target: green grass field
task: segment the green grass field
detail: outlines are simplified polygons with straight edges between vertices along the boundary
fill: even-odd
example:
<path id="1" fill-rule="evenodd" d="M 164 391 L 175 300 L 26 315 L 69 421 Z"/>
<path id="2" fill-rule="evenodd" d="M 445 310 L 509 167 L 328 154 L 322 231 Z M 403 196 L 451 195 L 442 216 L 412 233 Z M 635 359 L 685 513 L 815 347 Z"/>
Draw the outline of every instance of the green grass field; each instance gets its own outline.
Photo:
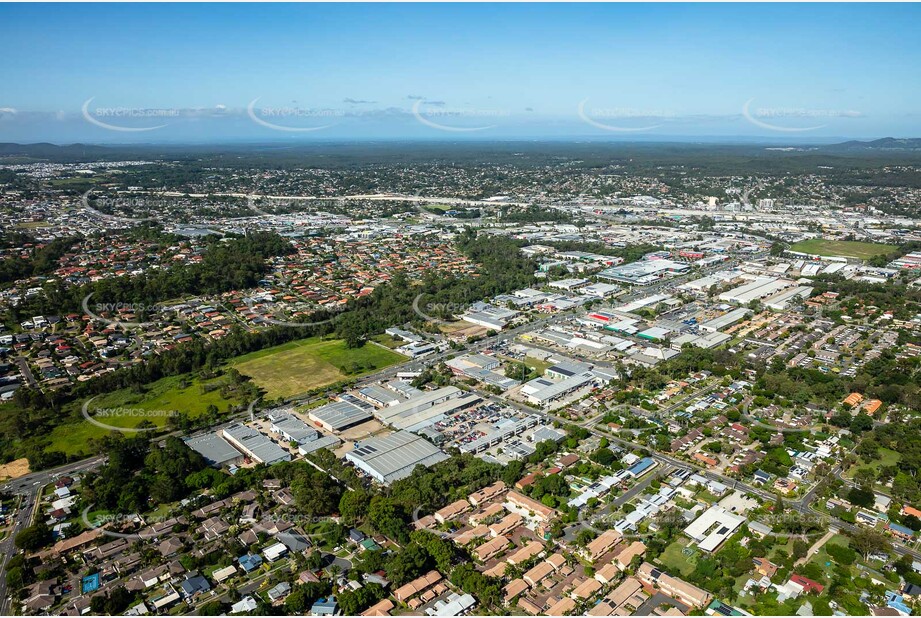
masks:
<path id="1" fill-rule="evenodd" d="M 890 245 L 853 241 L 840 241 L 821 239 L 811 239 L 796 243 L 790 246 L 789 250 L 811 254 L 832 257 L 847 257 L 865 260 L 880 255 L 885 255 L 895 250 L 894 246 Z"/>
<path id="2" fill-rule="evenodd" d="M 683 575 L 687 575 L 693 571 L 695 567 L 695 562 L 693 557 L 685 555 L 683 552 L 686 546 L 683 541 L 673 541 L 663 552 L 657 559 L 665 568 L 668 573 L 674 576 Z M 701 553 L 697 550 L 695 550 L 698 555 Z"/>
<path id="3" fill-rule="evenodd" d="M 840 534 L 832 537 L 828 540 L 826 544 L 822 546 L 817 554 L 810 556 L 808 562 L 818 565 L 824 572 L 827 577 L 831 577 L 834 572 L 836 563 L 826 551 L 826 547 L 833 544 L 848 547 L 849 543 L 848 538 Z M 810 545 L 814 542 L 819 539 L 811 539 Z"/>
<path id="4" fill-rule="evenodd" d="M 893 466 L 898 464 L 901 458 L 901 454 L 890 449 L 884 448 L 878 448 L 879 458 L 870 461 L 866 461 L 861 458 L 859 458 L 856 464 L 843 473 L 844 478 L 852 478 L 858 469 L 864 467 L 872 468 L 876 473 L 882 467 L 889 466 Z"/>
<path id="5" fill-rule="evenodd" d="M 405 357 L 378 345 L 369 343 L 358 349 L 349 349 L 343 340 L 326 340 L 312 338 L 285 344 L 243 356 L 233 360 L 232 365 L 243 374 L 251 377 L 256 384 L 265 390 L 268 398 L 290 397 L 347 379 L 364 375 L 403 361 Z"/>
<path id="6" fill-rule="evenodd" d="M 144 393 L 137 393 L 129 389 L 122 389 L 94 399 L 88 408 L 89 413 L 105 408 L 140 410 L 137 414 L 127 413 L 98 419 L 114 427 L 133 428 L 145 420 L 159 427 L 166 426 L 171 411 L 183 412 L 191 418 L 204 414 L 209 406 L 213 404 L 222 412 L 242 402 L 225 399 L 217 389 L 202 393 L 202 382 L 182 375 L 162 379 L 147 386 Z M 54 428 L 50 435 L 50 443 L 46 449 L 50 451 L 61 451 L 69 455 L 91 452 L 86 448 L 89 440 L 103 438 L 109 431 L 84 420 L 78 422 L 62 424 Z M 64 408 L 71 415 L 79 418 L 84 401 L 80 401 Z M 208 382 L 209 386 L 221 383 L 226 378 L 219 378 Z"/>
<path id="7" fill-rule="evenodd" d="M 372 336 L 370 340 L 380 344 L 390 349 L 394 349 L 404 345 L 404 342 L 396 339 L 389 335 L 385 334 Z"/>
<path id="8" fill-rule="evenodd" d="M 74 176 L 76 177 L 50 179 L 50 183 L 54 186 L 59 187 L 66 187 L 75 185 L 94 184 L 105 181 L 105 178 L 100 178 L 88 176 Z"/>

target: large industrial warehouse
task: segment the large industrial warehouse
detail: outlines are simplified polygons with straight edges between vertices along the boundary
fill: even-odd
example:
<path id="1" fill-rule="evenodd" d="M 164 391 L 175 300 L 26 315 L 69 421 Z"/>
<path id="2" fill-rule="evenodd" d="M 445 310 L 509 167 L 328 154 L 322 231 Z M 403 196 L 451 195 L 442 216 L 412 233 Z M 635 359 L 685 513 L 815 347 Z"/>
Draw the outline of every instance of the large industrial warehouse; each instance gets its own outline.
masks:
<path id="1" fill-rule="evenodd" d="M 227 427 L 222 432 L 222 437 L 234 447 L 254 461 L 268 465 L 292 459 L 291 454 L 282 448 L 262 433 L 241 423 Z"/>
<path id="2" fill-rule="evenodd" d="M 335 432 L 342 431 L 371 419 L 373 416 L 369 408 L 364 408 L 348 401 L 337 401 L 312 410 L 307 414 L 310 419 L 328 431 Z"/>
<path id="3" fill-rule="evenodd" d="M 386 436 L 376 437 L 355 443 L 355 448 L 346 454 L 345 458 L 380 483 L 389 484 L 409 475 L 417 465 L 430 466 L 450 458 L 449 456 L 423 438 L 406 431 L 399 431 Z"/>

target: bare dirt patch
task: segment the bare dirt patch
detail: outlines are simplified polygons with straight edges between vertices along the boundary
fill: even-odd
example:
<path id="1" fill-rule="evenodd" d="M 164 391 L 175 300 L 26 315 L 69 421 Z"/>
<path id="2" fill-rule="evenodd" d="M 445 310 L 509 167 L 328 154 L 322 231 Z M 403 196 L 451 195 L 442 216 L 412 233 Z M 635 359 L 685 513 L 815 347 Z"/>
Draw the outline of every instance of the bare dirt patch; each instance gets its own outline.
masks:
<path id="1" fill-rule="evenodd" d="M 0 466 L 0 480 L 14 479 L 28 474 L 31 472 L 28 459 L 22 458 Z"/>

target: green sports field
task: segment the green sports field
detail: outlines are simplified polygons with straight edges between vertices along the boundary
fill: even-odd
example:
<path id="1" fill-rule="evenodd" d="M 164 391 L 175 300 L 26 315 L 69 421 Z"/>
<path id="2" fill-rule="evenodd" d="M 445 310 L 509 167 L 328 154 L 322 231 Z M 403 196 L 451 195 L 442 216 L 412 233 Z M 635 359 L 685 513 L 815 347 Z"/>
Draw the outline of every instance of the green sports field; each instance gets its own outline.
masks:
<path id="1" fill-rule="evenodd" d="M 93 399 L 87 408 L 90 415 L 113 427 L 133 428 L 143 421 L 147 421 L 159 427 L 163 427 L 168 423 L 170 412 L 179 411 L 193 418 L 205 413 L 210 405 L 215 405 L 222 414 L 230 407 L 244 402 L 223 397 L 219 387 L 227 378 L 217 378 L 204 383 L 188 376 L 175 376 L 162 379 L 146 386 L 143 393 L 125 388 Z M 87 445 L 89 440 L 101 438 L 111 432 L 82 419 L 77 422 L 70 422 L 56 426 L 50 434 L 50 443 L 45 450 L 61 451 L 69 455 L 91 452 Z M 82 400 L 65 407 L 65 411 L 75 417 L 80 417 L 82 405 L 86 402 Z M 96 412 L 102 409 L 114 409 L 118 414 L 101 418 Z"/>
<path id="2" fill-rule="evenodd" d="M 241 373 L 252 378 L 257 385 L 266 391 L 266 397 L 271 399 L 295 396 L 331 384 L 370 373 L 405 360 L 404 356 L 369 342 L 358 349 L 349 349 L 343 340 L 336 339 L 326 340 L 311 338 L 282 345 L 239 357 L 231 363 Z"/>
<path id="3" fill-rule="evenodd" d="M 830 257 L 847 257 L 865 260 L 880 255 L 885 255 L 895 250 L 895 246 L 883 244 L 852 241 L 841 241 L 821 239 L 811 239 L 796 243 L 790 246 L 790 250 L 805 253 Z"/>

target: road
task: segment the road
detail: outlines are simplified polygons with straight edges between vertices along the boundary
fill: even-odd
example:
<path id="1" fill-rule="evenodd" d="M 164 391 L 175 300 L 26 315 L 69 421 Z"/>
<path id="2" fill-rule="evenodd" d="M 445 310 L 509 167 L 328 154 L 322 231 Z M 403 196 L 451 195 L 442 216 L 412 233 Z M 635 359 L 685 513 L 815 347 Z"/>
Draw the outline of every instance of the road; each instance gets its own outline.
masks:
<path id="1" fill-rule="evenodd" d="M 103 461 L 104 457 L 96 457 L 29 474 L 0 486 L 0 490 L 22 495 L 22 508 L 16 513 L 10 534 L 0 543 L 0 551 L 3 555 L 2 562 L 3 567 L 15 551 L 14 536 L 23 528 L 28 526 L 39 511 L 42 488 L 60 476 L 71 475 L 98 467 Z M 583 310 L 579 308 L 536 320 L 483 339 L 465 347 L 465 352 L 478 352 L 504 340 L 514 340 L 519 334 L 548 326 L 571 318 Z M 399 364 L 359 379 L 353 384 L 357 387 L 392 378 L 400 371 L 424 369 L 459 353 L 456 349 L 449 349 L 444 352 Z M 730 268 L 737 264 L 739 260 L 731 260 L 691 274 L 662 281 L 642 288 L 634 288 L 618 297 L 617 301 L 623 303 L 657 293 L 666 287 L 673 288 L 693 277 L 700 277 L 720 269 Z M 0 577 L 0 614 L 8 615 L 11 608 L 5 578 Z M 38 386 L 25 358 L 20 357 L 16 361 L 27 383 L 33 387 Z M 524 412 L 534 412 L 532 408 L 483 393 L 492 401 L 506 405 L 511 405 Z M 656 453 L 656 459 L 661 463 L 687 467 L 687 463 Z M 239 413 L 206 431 L 215 431 L 234 422 L 245 413 Z M 610 440 L 632 446 L 638 446 L 607 435 Z M 552 417 L 566 423 L 571 421 L 558 417 Z M 584 359 L 597 365 L 597 360 Z M 176 435 L 181 432 L 173 432 L 165 435 Z M 592 426 L 590 431 L 597 432 Z"/>
<path id="2" fill-rule="evenodd" d="M 42 491 L 49 484 L 60 477 L 95 468 L 103 462 L 103 456 L 29 474 L 7 482 L 0 487 L 0 491 L 21 496 L 20 507 L 14 516 L 14 520 L 8 534 L 0 543 L 0 552 L 3 571 L 11 557 L 16 554 L 15 539 L 16 534 L 30 525 L 40 513 Z M 0 575 L 0 615 L 11 615 L 12 606 L 5 577 Z"/>
<path id="3" fill-rule="evenodd" d="M 259 574 L 236 588 L 241 598 L 257 593 L 263 587 L 270 577 L 280 572 L 292 571 L 292 560 L 283 560 L 267 572 Z M 215 601 L 227 604 L 233 604 L 229 589 L 219 594 L 211 594 L 199 596 L 191 605 L 193 611 L 189 614 L 195 614 L 203 605 Z M 339 568 L 339 573 L 344 573 L 352 569 L 352 564 L 350 560 L 337 557 L 332 554 L 324 554 L 324 557 L 332 556 L 332 561 L 325 569 L 335 566 Z"/>
<path id="4" fill-rule="evenodd" d="M 597 513 L 593 515 L 589 523 L 594 523 L 597 519 L 605 517 L 612 512 L 616 512 L 621 507 L 632 500 L 637 496 L 644 492 L 655 479 L 664 477 L 674 471 L 673 467 L 667 465 L 658 467 L 625 492 L 603 506 Z M 564 539 L 569 540 L 574 540 L 577 533 L 583 526 L 583 522 L 569 525 L 564 531 Z"/>
<path id="5" fill-rule="evenodd" d="M 18 366 L 28 386 L 34 389 L 38 387 L 38 384 L 28 364 L 27 359 L 21 356 L 17 356 L 14 360 Z"/>
<path id="6" fill-rule="evenodd" d="M 804 564 L 809 560 L 834 536 L 838 533 L 838 529 L 832 528 L 810 547 L 805 556 L 801 557 L 794 563 L 794 567 L 798 567 Z"/>
<path id="7" fill-rule="evenodd" d="M 681 460 L 653 449 L 647 446 L 629 441 L 605 432 L 599 431 L 594 424 L 585 421 L 582 426 L 597 436 L 607 438 L 611 443 L 616 443 L 629 450 L 638 449 L 649 451 L 654 459 L 661 465 L 667 464 L 676 467 L 689 468 L 694 469 L 704 477 L 721 482 L 734 490 L 742 490 L 751 495 L 759 496 L 764 500 L 773 502 L 777 499 L 774 494 L 749 485 L 738 480 L 709 470 L 691 462 Z M 817 483 L 803 497 L 796 501 L 786 503 L 788 507 L 802 514 L 827 521 L 829 526 L 845 532 L 854 532 L 861 528 L 815 509 L 811 505 L 817 494 Z M 899 555 L 908 555 L 917 560 L 921 560 L 921 552 L 909 548 L 899 542 L 893 542 L 893 551 Z M 568 419 L 551 415 L 546 415 L 562 423 L 571 423 Z M 831 474 L 838 473 L 836 467 Z"/>

